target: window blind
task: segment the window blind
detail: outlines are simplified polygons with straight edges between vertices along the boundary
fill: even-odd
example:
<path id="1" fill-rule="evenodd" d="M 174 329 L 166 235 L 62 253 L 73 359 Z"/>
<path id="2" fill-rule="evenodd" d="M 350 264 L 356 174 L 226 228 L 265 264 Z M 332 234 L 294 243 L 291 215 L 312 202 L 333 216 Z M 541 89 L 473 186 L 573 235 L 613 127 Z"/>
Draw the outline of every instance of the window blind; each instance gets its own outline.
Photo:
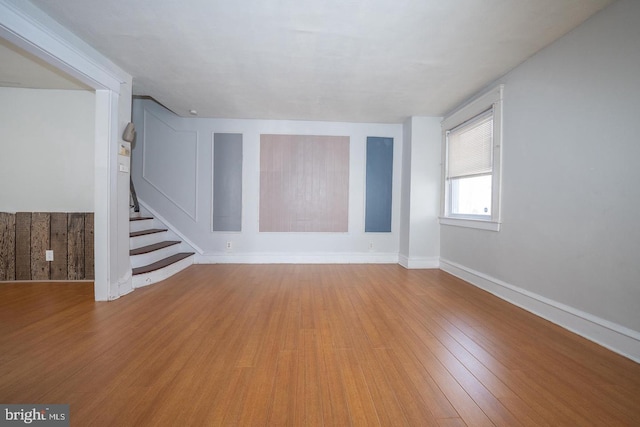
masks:
<path id="1" fill-rule="evenodd" d="M 493 129 L 493 108 L 482 113 L 457 127 L 450 130 L 447 135 L 448 147 L 448 178 L 456 178 L 487 174 L 492 172 L 492 151 Z"/>

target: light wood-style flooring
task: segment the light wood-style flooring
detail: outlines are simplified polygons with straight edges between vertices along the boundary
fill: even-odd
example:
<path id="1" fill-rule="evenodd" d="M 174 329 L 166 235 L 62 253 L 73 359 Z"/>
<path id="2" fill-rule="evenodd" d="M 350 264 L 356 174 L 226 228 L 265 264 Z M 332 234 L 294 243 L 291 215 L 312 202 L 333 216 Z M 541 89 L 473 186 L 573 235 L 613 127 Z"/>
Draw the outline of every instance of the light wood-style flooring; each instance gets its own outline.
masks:
<path id="1" fill-rule="evenodd" d="M 0 403 L 70 403 L 71 426 L 519 426 L 640 426 L 640 365 L 575 335 L 438 270 L 407 270 L 397 265 L 196 265 L 161 283 L 140 289 L 113 302 L 94 302 L 92 283 L 0 283 Z"/>

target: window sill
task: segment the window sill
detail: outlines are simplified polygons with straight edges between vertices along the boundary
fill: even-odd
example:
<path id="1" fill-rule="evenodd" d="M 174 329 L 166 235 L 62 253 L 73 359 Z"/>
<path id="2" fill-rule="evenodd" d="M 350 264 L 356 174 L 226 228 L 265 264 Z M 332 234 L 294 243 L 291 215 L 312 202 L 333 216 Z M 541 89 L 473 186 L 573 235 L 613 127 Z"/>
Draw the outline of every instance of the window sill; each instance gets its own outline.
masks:
<path id="1" fill-rule="evenodd" d="M 456 226 L 461 227 L 478 229 L 490 231 L 499 231 L 501 223 L 496 221 L 485 220 L 467 219 L 462 218 L 440 217 L 439 219 L 441 225 Z"/>

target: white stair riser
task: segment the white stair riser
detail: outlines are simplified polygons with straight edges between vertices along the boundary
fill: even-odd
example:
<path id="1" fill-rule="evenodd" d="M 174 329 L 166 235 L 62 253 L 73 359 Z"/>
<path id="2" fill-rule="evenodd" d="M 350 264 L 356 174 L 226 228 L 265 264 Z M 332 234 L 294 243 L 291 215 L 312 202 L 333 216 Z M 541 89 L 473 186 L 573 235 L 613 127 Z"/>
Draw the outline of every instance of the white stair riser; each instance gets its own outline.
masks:
<path id="1" fill-rule="evenodd" d="M 137 288 L 150 285 L 166 279 L 193 264 L 195 256 L 192 255 L 180 261 L 158 270 L 143 274 L 133 276 L 132 281 L 133 287 Z"/>
<path id="2" fill-rule="evenodd" d="M 148 219 L 144 220 L 130 221 L 130 228 L 129 226 L 130 232 L 140 231 L 148 229 L 154 228 L 154 220 L 152 219 Z"/>
<path id="3" fill-rule="evenodd" d="M 174 245 L 164 248 L 147 253 L 138 255 L 134 255 L 130 257 L 132 267 L 135 268 L 151 264 L 155 262 L 168 257 L 179 252 L 180 248 L 180 244 L 174 244 Z"/>
<path id="4" fill-rule="evenodd" d="M 161 242 L 167 240 L 167 234 L 166 230 L 165 232 L 161 232 L 140 236 L 130 238 L 130 249 L 136 249 L 145 246 Z"/>

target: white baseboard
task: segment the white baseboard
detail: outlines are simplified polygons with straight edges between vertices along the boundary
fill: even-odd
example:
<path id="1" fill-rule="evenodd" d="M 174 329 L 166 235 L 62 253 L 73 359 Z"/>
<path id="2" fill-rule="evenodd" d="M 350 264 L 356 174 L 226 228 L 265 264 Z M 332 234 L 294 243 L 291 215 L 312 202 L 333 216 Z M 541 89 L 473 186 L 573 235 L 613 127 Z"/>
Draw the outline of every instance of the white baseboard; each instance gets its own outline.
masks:
<path id="1" fill-rule="evenodd" d="M 440 264 L 438 257 L 408 257 L 404 255 L 399 255 L 399 259 L 398 263 L 402 266 L 407 269 L 435 269 L 439 268 Z"/>
<path id="2" fill-rule="evenodd" d="M 118 295 L 112 299 L 116 299 L 122 296 L 132 292 L 134 290 L 132 284 L 132 270 L 128 268 L 128 270 L 124 277 L 121 277 L 118 282 Z"/>
<path id="3" fill-rule="evenodd" d="M 634 361 L 640 363 L 640 333 L 625 327 L 520 288 L 461 265 L 441 258 L 440 265 L 441 269 L 474 285 L 500 298 L 526 310 Z"/>
<path id="4" fill-rule="evenodd" d="M 226 253 L 196 254 L 195 264 L 215 264 L 217 263 L 240 264 L 394 264 L 398 263 L 398 255 L 394 253 L 370 253 L 310 253 L 306 254 L 302 253 Z"/>

